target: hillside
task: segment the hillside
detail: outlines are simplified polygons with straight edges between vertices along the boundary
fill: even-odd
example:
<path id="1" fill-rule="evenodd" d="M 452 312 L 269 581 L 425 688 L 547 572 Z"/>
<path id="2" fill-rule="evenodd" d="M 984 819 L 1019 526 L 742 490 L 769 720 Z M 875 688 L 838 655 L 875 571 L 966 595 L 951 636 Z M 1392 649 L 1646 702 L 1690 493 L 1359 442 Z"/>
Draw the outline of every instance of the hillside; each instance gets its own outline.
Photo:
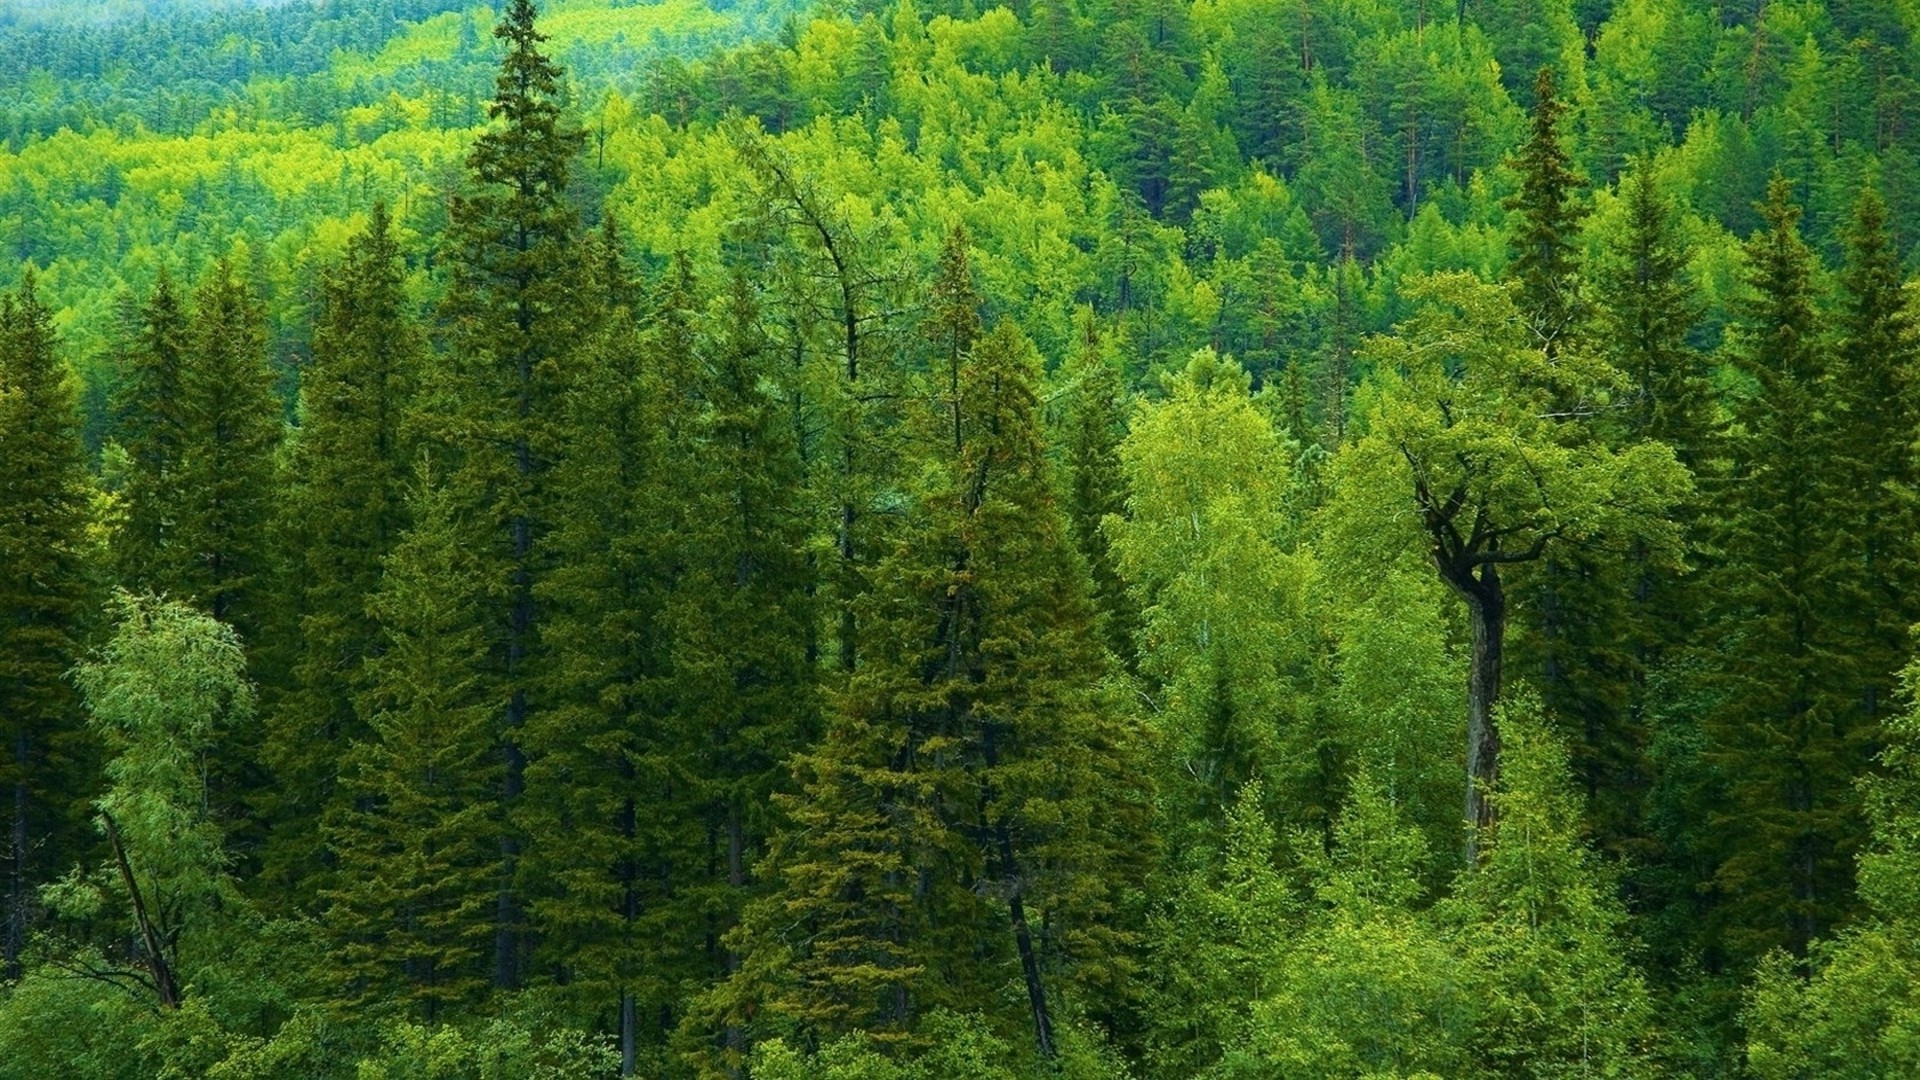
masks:
<path id="1" fill-rule="evenodd" d="M 1046 0 L 791 4 L 783 0 L 0 4 L 0 730 L 7 801 L 0 1077 L 650 1076 L 862 1080 L 1047 1077 L 1886 1077 L 1914 1075 L 1914 640 L 1920 616 L 1920 345 L 1908 272 L 1920 264 L 1920 9 L 1881 0 L 1463 0 Z"/>

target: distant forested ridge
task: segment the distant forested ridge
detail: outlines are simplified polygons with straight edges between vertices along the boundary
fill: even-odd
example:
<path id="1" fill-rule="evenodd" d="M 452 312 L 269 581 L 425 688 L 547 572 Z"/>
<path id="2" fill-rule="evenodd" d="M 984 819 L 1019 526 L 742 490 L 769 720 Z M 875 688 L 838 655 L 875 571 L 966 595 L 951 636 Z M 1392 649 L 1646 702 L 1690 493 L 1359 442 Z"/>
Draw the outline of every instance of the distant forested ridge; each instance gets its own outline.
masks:
<path id="1" fill-rule="evenodd" d="M 1920 1075 L 1920 702 L 1920 335 L 1909 271 L 1920 264 L 1920 10 L 1871 0 L 1714 5 L 1691 0 L 1034 0 L 1017 4 L 364 0 L 0 4 L 0 1077 L 668 1077 L 865 1080 L 1330 1077 L 1895 1077 Z"/>

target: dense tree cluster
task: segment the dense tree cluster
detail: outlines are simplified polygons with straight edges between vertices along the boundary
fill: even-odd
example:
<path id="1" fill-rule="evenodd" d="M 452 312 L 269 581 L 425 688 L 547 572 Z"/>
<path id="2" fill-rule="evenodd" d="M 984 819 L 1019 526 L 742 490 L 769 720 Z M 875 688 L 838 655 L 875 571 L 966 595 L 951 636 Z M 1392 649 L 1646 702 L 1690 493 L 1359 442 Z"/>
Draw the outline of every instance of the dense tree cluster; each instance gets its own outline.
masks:
<path id="1" fill-rule="evenodd" d="M 725 49 L 654 48 L 642 66 L 606 27 L 729 18 L 751 30 L 777 11 L 508 0 L 485 41 L 479 15 L 429 3 L 339 3 L 20 24 L 2 48 L 43 50 L 41 102 L 84 94 L 87 40 L 140 57 L 144 33 L 260 24 L 264 52 L 222 84 L 261 112 L 204 124 L 223 187 L 156 173 L 89 195 L 49 150 L 160 154 L 181 144 L 131 121 L 29 134 L 0 161 L 0 225 L 27 266 L 0 300 L 1 1077 L 633 1076 L 762 1078 L 1892 1076 L 1914 1071 L 1915 898 L 1920 346 L 1905 277 L 1916 171 L 1898 13 L 1818 4 L 1707 11 L 1682 0 L 1414 9 L 1357 0 L 1325 10 L 1251 0 L 834 9 Z M 251 172 L 292 152 L 360 182 L 339 198 Z M 402 68 L 381 131 L 354 93 Z M 275 94 L 310 78 L 353 92 L 292 107 Z M 90 280 L 139 224 L 135 268 Z M 428 96 L 491 78 L 457 110 Z"/>

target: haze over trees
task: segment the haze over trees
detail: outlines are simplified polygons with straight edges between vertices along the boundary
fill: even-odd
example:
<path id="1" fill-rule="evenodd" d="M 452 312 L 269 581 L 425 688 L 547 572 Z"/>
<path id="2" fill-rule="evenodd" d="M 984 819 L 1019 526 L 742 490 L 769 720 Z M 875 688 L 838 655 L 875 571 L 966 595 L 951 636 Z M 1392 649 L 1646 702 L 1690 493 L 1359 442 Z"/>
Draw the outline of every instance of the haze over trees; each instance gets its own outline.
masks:
<path id="1" fill-rule="evenodd" d="M 0 5 L 0 1076 L 935 1078 L 1902 1076 L 1914 1074 L 1916 778 L 1920 341 L 1912 308 L 1920 187 L 1911 14 L 1896 5 L 1649 0 L 1547 5 L 1145 0 L 828 4 L 304 0 L 282 4 Z"/>

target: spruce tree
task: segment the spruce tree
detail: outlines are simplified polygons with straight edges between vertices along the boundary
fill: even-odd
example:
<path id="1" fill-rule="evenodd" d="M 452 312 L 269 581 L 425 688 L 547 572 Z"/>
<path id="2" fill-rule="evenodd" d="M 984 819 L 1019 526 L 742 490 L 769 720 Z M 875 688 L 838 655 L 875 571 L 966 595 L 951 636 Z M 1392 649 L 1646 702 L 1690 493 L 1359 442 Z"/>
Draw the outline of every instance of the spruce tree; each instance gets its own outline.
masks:
<path id="1" fill-rule="evenodd" d="M 1635 664 L 1627 581 L 1632 572 L 1617 555 L 1594 544 L 1588 551 L 1555 551 L 1515 576 L 1526 578 L 1518 592 L 1533 602 L 1514 650 L 1525 667 L 1538 671 L 1549 712 L 1568 729 L 1575 749 L 1575 764 L 1600 812 L 1602 840 L 1610 846 L 1629 844 L 1638 827 L 1631 794 L 1643 783 L 1644 736 L 1632 722 L 1631 701 Z M 1542 67 L 1536 78 L 1529 136 L 1511 162 L 1520 175 L 1521 189 L 1506 205 L 1517 219 L 1509 238 L 1509 274 L 1517 284 L 1516 307 L 1532 341 L 1550 366 L 1560 362 L 1562 354 L 1585 344 L 1574 340 L 1587 313 L 1582 291 L 1580 228 L 1587 211 L 1561 125 L 1569 106 L 1559 98 L 1554 70 Z M 1551 413 L 1566 417 L 1592 413 L 1592 403 L 1555 394 L 1546 403 Z"/>
<path id="2" fill-rule="evenodd" d="M 1751 959 L 1778 945 L 1801 957 L 1812 940 L 1844 920 L 1852 907 L 1852 862 L 1864 832 L 1854 780 L 1869 761 L 1852 699 L 1858 665 L 1848 645 L 1834 638 L 1845 569 L 1833 486 L 1823 472 L 1832 466 L 1830 348 L 1817 315 L 1814 256 L 1801 239 L 1789 182 L 1776 175 L 1761 210 L 1766 225 L 1747 242 L 1750 292 L 1735 358 L 1756 388 L 1735 410 L 1739 427 L 1717 581 L 1717 624 L 1705 639 L 1716 642 L 1718 702 L 1704 723 L 1707 761 L 1718 768 L 1727 794 L 1711 821 L 1719 845 L 1714 926 L 1722 946 L 1736 959 Z"/>
<path id="3" fill-rule="evenodd" d="M 1144 851 L 1145 788 L 1137 769 L 1134 729 L 1123 704 L 1101 688 L 1105 665 L 1086 577 L 1055 496 L 1037 420 L 1037 358 L 1019 332 L 1003 322 L 966 355 L 958 380 L 939 370 L 919 426 L 928 452 L 926 478 L 906 542 L 879 565 L 864 617 L 874 630 L 865 661 L 834 699 L 825 740 L 797 761 L 804 792 L 790 803 L 794 821 L 772 850 L 780 901 L 763 910 L 757 947 L 790 958 L 767 994 L 773 1014 L 821 1035 L 860 1027 L 891 1039 L 912 1038 L 913 1016 L 934 1006 L 972 1007 L 998 997 L 1023 1017 L 1041 1057 L 1054 1056 L 1061 994 L 1073 985 L 1095 1000 L 1127 977 L 1128 933 L 1115 917 L 1114 900 Z"/>
<path id="4" fill-rule="evenodd" d="M 1510 235 L 1510 274 L 1519 284 L 1518 307 L 1535 343 L 1552 359 L 1582 315 L 1579 273 L 1579 226 L 1587 211 L 1580 198 L 1581 181 L 1562 136 L 1561 121 L 1569 106 L 1559 98 L 1554 70 L 1543 66 L 1536 75 L 1529 134 L 1510 164 L 1520 174 L 1521 188 L 1505 205 L 1517 218 Z"/>
<path id="5" fill-rule="evenodd" d="M 317 827 L 322 808 L 332 799 L 342 747 L 365 734 L 352 705 L 365 661 L 378 652 L 379 629 L 366 604 L 379 587 L 382 561 L 405 530 L 412 425 L 408 417 L 423 349 L 406 307 L 405 268 L 384 203 L 377 203 L 363 232 L 351 240 L 342 258 L 323 272 L 311 361 L 302 375 L 301 422 L 292 462 L 293 489 L 285 512 L 283 548 L 299 621 L 292 693 L 268 716 L 266 758 L 276 780 L 263 807 L 276 820 L 265 869 L 279 890 L 298 892 L 321 864 Z"/>
<path id="6" fill-rule="evenodd" d="M 1090 309 L 1080 315 L 1080 340 L 1069 370 L 1070 387 L 1062 441 L 1068 482 L 1067 514 L 1075 543 L 1087 564 L 1109 651 L 1130 670 L 1136 662 L 1134 637 L 1140 616 L 1116 565 L 1104 520 L 1126 513 L 1127 489 L 1118 448 L 1126 432 L 1126 392 L 1118 369 L 1104 345 Z"/>
<path id="7" fill-rule="evenodd" d="M 1697 474 L 1704 468 L 1714 433 L 1714 406 L 1705 357 L 1688 341 L 1703 312 L 1687 273 L 1688 253 L 1679 240 L 1671 206 L 1661 194 L 1651 162 L 1644 162 L 1624 181 L 1625 231 L 1598 268 L 1598 339 L 1609 361 L 1632 382 L 1625 425 L 1629 438 L 1658 440 L 1673 446 L 1677 457 Z"/>
<path id="8" fill-rule="evenodd" d="M 813 745 L 818 733 L 817 667 L 812 655 L 815 574 L 808 550 L 809 522 L 798 443 L 782 404 L 780 360 L 760 330 L 758 302 L 744 273 L 735 272 L 728 287 L 719 332 L 705 346 L 695 385 L 706 406 L 697 431 L 699 483 L 688 485 L 682 570 L 668 599 L 678 747 L 685 765 L 692 820 L 703 842 L 694 864 L 699 876 L 682 891 L 688 926 L 704 934 L 703 980 L 719 979 L 739 969 L 740 956 L 723 944 L 751 897 L 765 892 L 756 872 L 774 824 L 770 798 L 790 786 L 789 758 Z M 744 1032 L 733 1025 L 712 1033 L 722 1048 L 740 1045 Z"/>
<path id="9" fill-rule="evenodd" d="M 0 464 L 0 601 L 0 783 L 9 807 L 5 851 L 4 928 L 0 932 L 0 979 L 19 979 L 21 954 L 36 916 L 38 887 L 52 878 L 52 869 L 71 859 L 81 818 L 75 804 L 86 789 L 86 746 L 77 698 L 66 675 L 76 660 L 90 589 L 88 528 L 90 487 L 73 384 L 57 355 L 51 312 L 41 303 L 30 271 L 17 292 L 0 298 Z"/>
<path id="10" fill-rule="evenodd" d="M 116 543 L 117 576 L 124 587 L 182 596 L 183 578 L 176 559 L 170 556 L 176 517 L 182 501 L 180 476 L 188 423 L 184 383 L 189 349 L 187 311 L 169 273 L 163 268 L 150 298 L 140 310 L 135 335 L 122 361 L 123 370 L 114 401 L 115 437 L 128 458 L 123 494 L 125 520 Z"/>
<path id="11" fill-rule="evenodd" d="M 1644 819 L 1655 775 L 1649 680 L 1694 640 L 1703 603 L 1692 589 L 1698 577 L 1653 559 L 1637 544 L 1619 558 L 1595 565 L 1597 587 L 1563 596 L 1585 608 L 1583 623 L 1606 649 L 1607 668 L 1575 670 L 1576 679 L 1612 692 L 1571 697 L 1555 689 L 1555 705 L 1588 704 L 1570 741 L 1576 772 L 1584 783 L 1596 840 L 1604 850 L 1630 858 L 1641 868 L 1629 887 L 1641 886 L 1661 853 Z M 1688 341 L 1702 313 L 1672 210 L 1659 189 L 1651 162 L 1644 162 L 1622 182 L 1625 226 L 1596 265 L 1595 345 L 1625 380 L 1626 395 L 1617 433 L 1624 440 L 1665 442 L 1702 488 L 1713 484 L 1720 467 L 1715 409 L 1706 356 Z M 1690 561 L 1698 563 L 1707 541 L 1700 497 L 1673 507 Z"/>
<path id="12" fill-rule="evenodd" d="M 1912 316 L 1902 289 L 1901 261 L 1890 234 L 1885 203 L 1871 185 L 1862 190 L 1847 238 L 1848 261 L 1840 278 L 1843 292 L 1832 382 L 1835 425 L 1831 483 L 1837 486 L 1836 509 L 1843 514 L 1842 563 L 1848 567 L 1836 634 L 1857 665 L 1857 685 L 1842 688 L 1854 694 L 1864 740 L 1875 740 L 1874 727 L 1891 706 L 1896 674 L 1910 649 L 1909 628 L 1920 619 L 1920 566 L 1912 547 L 1920 523 L 1920 477 L 1911 440 L 1920 419 L 1913 381 L 1920 371 Z"/>
<path id="13" fill-rule="evenodd" d="M 196 293 L 180 387 L 185 410 L 171 535 L 167 541 L 169 572 L 182 591 L 220 621 L 231 624 L 251 650 L 259 644 L 257 631 L 266 623 L 264 577 L 269 571 L 269 530 L 276 488 L 274 455 L 282 433 L 282 413 L 265 352 L 265 313 L 251 291 L 224 260 Z"/>
<path id="14" fill-rule="evenodd" d="M 460 526 L 452 499 L 422 458 L 409 502 L 415 523 L 385 561 L 382 583 L 369 608 L 380 632 L 379 653 L 366 661 L 366 688 L 355 703 L 365 733 L 347 748 L 341 779 L 342 795 L 327 808 L 321 832 L 336 858 L 323 897 L 329 905 L 324 919 L 339 1003 L 350 1010 L 407 1008 L 430 1024 L 446 1018 L 447 1010 L 477 1002 L 488 986 L 497 894 L 500 760 L 495 737 L 497 683 L 488 676 L 491 629 L 483 602 L 488 584 L 478 556 Z"/>
<path id="15" fill-rule="evenodd" d="M 544 706 L 530 715 L 521 736 L 527 755 L 527 795 L 517 811 L 519 827 L 536 840 L 522 866 L 544 967 L 555 972 L 582 1009 L 602 1021 L 616 1017 L 624 1048 L 631 1057 L 643 1021 L 657 1043 L 696 945 L 698 918 L 669 905 L 693 859 L 692 824 L 669 706 L 668 641 L 661 621 L 687 489 L 674 481 L 698 460 L 689 443 L 674 445 L 669 434 L 688 437 L 685 409 L 669 420 L 664 409 L 688 401 L 686 379 L 673 377 L 691 363 L 693 285 L 683 260 L 660 291 L 659 308 L 646 329 L 631 305 L 636 289 L 613 236 L 605 236 L 591 259 L 597 295 L 628 300 L 603 312 L 564 404 L 564 436 L 549 482 L 553 529 L 542 538 L 542 557 L 552 567 L 536 587 L 545 663 L 538 686 Z"/>
<path id="16" fill-rule="evenodd" d="M 496 644 L 493 676 L 500 682 L 504 803 L 510 806 L 522 792 L 524 761 L 517 734 L 530 715 L 538 628 L 537 583 L 542 576 L 541 543 L 552 515 L 546 475 L 556 452 L 557 427 L 572 345 L 582 328 L 579 227 L 566 195 L 572 164 L 586 137 L 562 115 L 560 71 L 543 53 L 532 0 L 512 0 L 493 34 L 506 46 L 488 115 L 494 125 L 477 139 L 467 159 L 473 190 L 452 200 L 448 247 L 451 280 L 443 311 L 455 371 L 434 407 L 436 432 L 456 454 L 450 482 L 476 537 L 485 536 L 483 560 Z M 523 906 L 515 888 L 521 839 L 511 831 L 502 835 L 493 980 L 503 988 L 520 984 L 527 951 Z"/>

